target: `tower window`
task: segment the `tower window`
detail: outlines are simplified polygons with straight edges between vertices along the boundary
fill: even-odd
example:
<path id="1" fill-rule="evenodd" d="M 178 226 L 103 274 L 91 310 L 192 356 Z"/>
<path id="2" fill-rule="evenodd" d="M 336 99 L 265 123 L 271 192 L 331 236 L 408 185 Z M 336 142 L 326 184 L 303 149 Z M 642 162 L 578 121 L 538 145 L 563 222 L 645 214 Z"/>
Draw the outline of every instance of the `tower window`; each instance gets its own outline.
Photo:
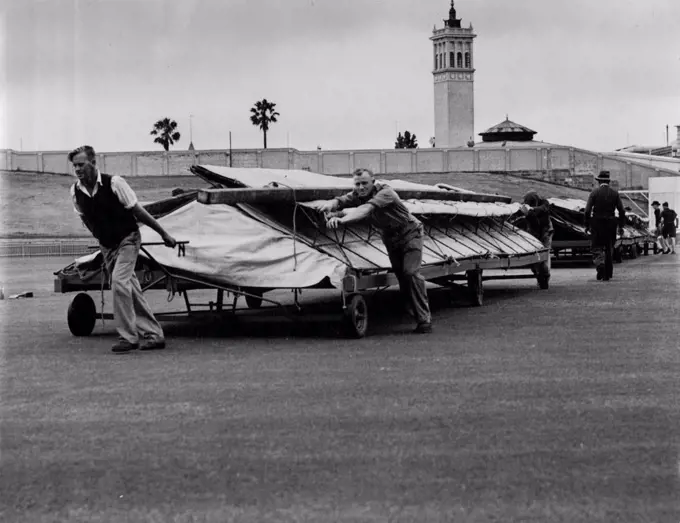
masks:
<path id="1" fill-rule="evenodd" d="M 471 68 L 470 54 L 471 53 L 467 52 L 465 54 L 465 68 Z"/>
<path id="2" fill-rule="evenodd" d="M 459 68 L 463 68 L 463 56 L 461 52 L 458 52 L 457 57 L 457 67 Z"/>
<path id="3" fill-rule="evenodd" d="M 449 55 L 449 63 L 450 67 L 454 67 L 453 66 L 455 62 L 455 54 L 454 52 L 450 52 Z"/>

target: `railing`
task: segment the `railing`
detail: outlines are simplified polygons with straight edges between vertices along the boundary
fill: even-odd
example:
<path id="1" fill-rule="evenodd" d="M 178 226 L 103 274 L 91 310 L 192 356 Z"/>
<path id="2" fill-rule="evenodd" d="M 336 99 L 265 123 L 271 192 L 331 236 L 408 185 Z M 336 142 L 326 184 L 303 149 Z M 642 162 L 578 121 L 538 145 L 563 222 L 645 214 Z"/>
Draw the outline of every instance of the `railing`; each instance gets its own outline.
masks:
<path id="1" fill-rule="evenodd" d="M 69 239 L 67 240 L 10 240 L 0 241 L 0 257 L 28 257 L 51 256 L 80 256 L 88 254 L 93 251 L 87 247 L 93 244 L 93 240 L 89 239 Z"/>

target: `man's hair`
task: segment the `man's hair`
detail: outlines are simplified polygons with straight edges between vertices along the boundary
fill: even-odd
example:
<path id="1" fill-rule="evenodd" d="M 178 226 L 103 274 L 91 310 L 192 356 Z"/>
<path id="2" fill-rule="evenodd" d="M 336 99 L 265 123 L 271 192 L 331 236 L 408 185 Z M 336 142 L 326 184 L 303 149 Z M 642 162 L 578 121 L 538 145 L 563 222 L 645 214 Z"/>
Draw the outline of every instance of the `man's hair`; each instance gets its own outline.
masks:
<path id="1" fill-rule="evenodd" d="M 523 201 L 525 202 L 523 203 L 532 207 L 536 207 L 540 205 L 541 203 L 541 199 L 537 192 L 535 191 L 529 191 L 524 197 Z"/>
<path id="2" fill-rule="evenodd" d="M 68 155 L 68 162 L 72 162 L 74 157 L 78 154 L 84 152 L 87 156 L 88 160 L 93 163 L 97 162 L 96 161 L 96 154 L 94 148 L 88 145 L 83 145 L 71 151 Z"/>
<path id="3" fill-rule="evenodd" d="M 664 202 L 663 205 L 663 207 L 669 207 L 669 206 L 668 202 Z"/>
<path id="4" fill-rule="evenodd" d="M 368 168 L 358 168 L 353 172 L 353 176 L 360 176 L 365 172 L 369 174 L 373 179 L 374 175 L 374 174 L 372 170 Z"/>
<path id="5" fill-rule="evenodd" d="M 657 201 L 653 201 L 651 205 L 653 206 L 658 205 L 659 205 L 661 204 Z"/>

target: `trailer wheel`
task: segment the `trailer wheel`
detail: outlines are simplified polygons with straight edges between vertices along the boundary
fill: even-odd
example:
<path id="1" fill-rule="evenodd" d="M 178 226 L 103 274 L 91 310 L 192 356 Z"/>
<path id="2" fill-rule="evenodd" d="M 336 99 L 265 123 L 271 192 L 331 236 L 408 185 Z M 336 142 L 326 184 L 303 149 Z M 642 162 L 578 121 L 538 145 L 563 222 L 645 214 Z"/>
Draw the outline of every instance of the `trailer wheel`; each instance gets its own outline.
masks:
<path id="1" fill-rule="evenodd" d="M 539 288 L 540 289 L 545 290 L 549 289 L 549 276 L 541 275 L 537 277 L 537 281 Z"/>
<path id="2" fill-rule="evenodd" d="M 639 253 L 639 249 L 637 244 L 632 244 L 630 248 L 630 255 L 631 259 L 635 259 L 637 258 Z"/>
<path id="3" fill-rule="evenodd" d="M 467 283 L 471 302 L 473 306 L 483 306 L 483 288 L 482 269 L 477 269 L 475 270 L 470 270 L 466 271 Z"/>
<path id="4" fill-rule="evenodd" d="M 348 299 L 343 319 L 344 329 L 347 334 L 354 338 L 362 338 L 366 335 L 368 324 L 368 308 L 365 299 L 359 294 L 355 294 L 348 298 Z"/>
<path id="5" fill-rule="evenodd" d="M 94 301 L 88 293 L 78 293 L 69 305 L 67 315 L 67 320 L 69 329 L 74 336 L 87 336 L 91 334 L 94 328 L 97 319 L 96 308 Z"/>
<path id="6" fill-rule="evenodd" d="M 249 290 L 250 295 L 245 295 L 245 299 L 246 303 L 250 309 L 258 309 L 261 307 L 263 300 L 262 295 L 264 294 L 260 291 L 254 290 Z"/>

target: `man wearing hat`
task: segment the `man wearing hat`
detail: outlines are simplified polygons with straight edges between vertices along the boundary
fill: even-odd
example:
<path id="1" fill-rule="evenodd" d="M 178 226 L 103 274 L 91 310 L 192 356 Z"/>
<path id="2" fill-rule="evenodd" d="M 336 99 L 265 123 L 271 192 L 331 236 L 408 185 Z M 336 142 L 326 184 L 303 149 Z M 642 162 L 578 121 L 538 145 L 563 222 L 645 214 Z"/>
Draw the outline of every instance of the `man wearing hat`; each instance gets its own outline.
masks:
<path id="1" fill-rule="evenodd" d="M 554 229 L 550 215 L 550 205 L 548 201 L 540 197 L 536 191 L 529 191 L 524 197 L 523 204 L 519 210 L 525 215 L 527 224 L 527 231 L 533 236 L 542 242 L 543 246 L 548 248 L 548 259 L 533 266 L 532 271 L 537 277 L 539 288 L 543 289 L 547 289 L 549 285 L 550 273 L 550 251 L 552 244 L 552 240 L 554 233 Z"/>
<path id="2" fill-rule="evenodd" d="M 625 222 L 625 211 L 619 192 L 610 187 L 610 171 L 602 171 L 596 178 L 600 185 L 590 193 L 586 206 L 584 220 L 586 231 L 591 233 L 591 249 L 597 272 L 597 279 L 607 281 L 613 277 L 613 253 L 617 230 L 617 221 L 619 234 L 623 235 L 623 226 Z M 617 218 L 614 211 L 618 211 L 618 218 Z"/>

